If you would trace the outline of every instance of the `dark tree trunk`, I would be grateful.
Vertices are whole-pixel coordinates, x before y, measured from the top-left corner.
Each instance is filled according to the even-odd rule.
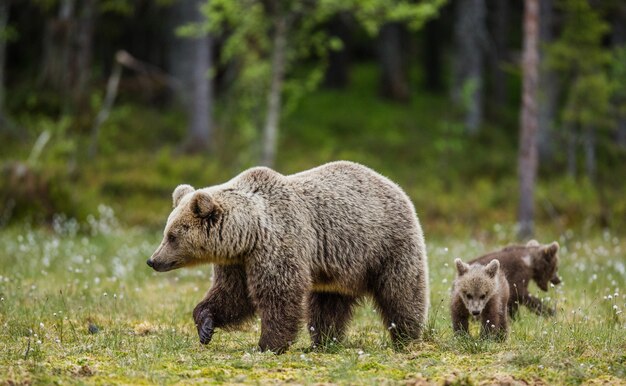
[[[465,111],[465,124],[467,131],[471,134],[475,134],[482,123],[483,117],[483,71],[484,53],[487,41],[486,20],[486,9],[485,0],[460,0],[457,4],[455,30],[456,51],[453,92],[453,98],[457,104],[462,105]]]
[[[391,100],[404,102],[409,100],[410,94],[408,71],[408,59],[406,45],[407,32],[405,26],[400,23],[385,23],[380,30],[378,40],[378,54],[381,74],[380,77],[380,92],[383,97]]]
[[[443,65],[442,54],[443,56],[442,37],[443,31],[441,18],[435,18],[426,23],[424,30],[424,52],[422,56],[423,60],[423,64],[426,89],[432,92],[439,92],[443,90],[443,77],[442,69]]]
[[[495,0],[494,16],[493,23],[493,45],[490,56],[492,69],[491,73],[492,77],[491,79],[493,92],[492,99],[495,104],[499,106],[506,105],[507,97],[507,89],[506,74],[504,70],[504,65],[508,58],[508,44],[510,17],[509,19],[510,7],[509,0]]]
[[[575,127],[572,123],[568,123],[564,125],[564,130],[566,138],[567,154],[567,175],[573,178],[576,177],[578,169],[577,164],[577,157],[578,137],[577,132]]]
[[[182,150],[187,153],[196,153],[205,151],[210,148],[212,137],[213,100],[213,82],[210,72],[212,65],[212,40],[209,34],[197,37],[177,37],[176,49],[172,50],[172,71],[181,81],[182,87],[180,95],[180,99],[186,108],[188,120],[187,127],[187,134],[182,145]],[[199,8],[203,1],[199,0],[185,0],[178,3],[175,16],[179,26],[191,22],[205,22]]]
[[[585,172],[590,181],[595,182],[597,169],[596,164],[596,129],[591,125],[589,125],[584,128],[584,143],[585,165]]]
[[[617,47],[626,45],[626,4],[620,3],[617,7],[616,11],[613,16],[611,43],[613,47]],[[623,99],[614,101],[617,114],[616,140],[618,145],[623,148],[626,148],[626,112],[620,110],[619,105],[626,103]]]
[[[538,113],[537,106],[537,93],[539,73],[539,0],[525,0],[523,27],[523,56],[522,60],[523,88],[520,124],[520,146],[518,162],[519,170],[520,199],[518,216],[519,230],[518,236],[523,239],[533,235],[534,209],[534,190],[538,163],[537,140]]]
[[[281,96],[286,64],[286,56],[287,42],[288,24],[285,16],[277,15],[274,24],[274,30],[273,47],[271,63],[271,81],[267,101],[268,104],[267,109],[266,120],[263,132],[263,141],[262,164],[269,167],[273,167],[275,161],[277,145],[279,125],[281,110]]]
[[[62,0],[59,5],[58,13],[56,18],[48,22],[44,39],[44,51],[41,76],[41,81],[59,92],[64,110],[81,110],[89,106],[89,98],[87,98],[88,84],[90,79],[96,8],[96,0],[85,0],[77,2],[73,0]]]
[[[558,87],[557,76],[555,72],[544,65],[540,65],[539,100],[539,124],[538,129],[539,147],[539,155],[541,160],[547,160],[552,159],[555,145],[555,131],[554,127],[557,110]],[[541,0],[540,5],[540,59],[541,63],[545,63],[545,46],[553,41],[553,31],[552,31],[554,20],[552,0]]]
[[[69,95],[69,79],[71,79],[69,71],[69,60],[71,53],[71,47],[74,34],[74,0],[62,0],[60,3],[57,17],[48,21],[43,43],[43,58],[41,76],[41,82],[50,86],[61,93],[61,97],[66,100]]]
[[[4,77],[6,58],[5,60],[6,50],[6,39],[0,37],[0,129],[2,129],[2,125],[4,112],[5,82],[5,75]],[[0,1],[0,35],[4,32],[7,26],[10,8],[10,3],[5,0]]]
[[[349,82],[349,55],[350,33],[349,26],[345,23],[345,14],[338,14],[329,21],[327,27],[329,37],[337,38],[342,41],[342,46],[340,50],[331,49],[328,55],[328,65],[326,69],[323,83],[324,87],[338,89],[345,88]]]
[[[74,105],[81,111],[89,107],[89,99],[87,96],[91,74],[91,70],[93,46],[93,39],[95,23],[95,8],[96,4],[95,0],[82,0],[80,16],[76,26],[76,34],[74,38],[73,50],[70,56],[70,68],[74,69],[70,72],[74,78],[70,80],[71,90]]]

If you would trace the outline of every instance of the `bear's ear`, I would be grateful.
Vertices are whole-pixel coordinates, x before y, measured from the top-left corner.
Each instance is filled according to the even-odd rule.
[[[219,207],[211,197],[208,193],[201,191],[196,191],[191,199],[190,206],[192,211],[197,217],[202,218],[216,218],[221,211]]]
[[[461,276],[468,272],[470,266],[462,261],[460,258],[456,258],[455,261],[455,262],[457,269],[458,275]]]
[[[541,250],[542,255],[546,260],[550,260],[556,255],[559,250],[559,246],[558,242],[555,241],[550,244],[542,247]]]
[[[532,239],[527,242],[526,247],[539,247],[540,245],[540,243],[536,240]]]
[[[485,271],[489,277],[494,278],[496,274],[497,274],[500,267],[500,263],[499,261],[494,259],[490,263],[485,266]]]
[[[191,186],[187,184],[183,184],[178,186],[177,187],[172,194],[173,204],[173,208],[176,208],[180,202],[181,199],[186,195],[196,190]]]

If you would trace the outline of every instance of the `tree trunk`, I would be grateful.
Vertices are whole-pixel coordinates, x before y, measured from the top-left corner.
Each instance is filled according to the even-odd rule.
[[[339,13],[329,21],[327,28],[329,36],[340,39],[343,45],[340,50],[331,49],[328,55],[328,65],[325,72],[324,87],[338,89],[343,89],[349,84],[349,73],[348,69],[349,63],[349,50],[348,50],[350,35],[349,29],[344,20],[345,15]]]
[[[424,28],[424,43],[423,64],[426,89],[432,92],[438,92],[443,90],[443,76],[442,69],[443,65],[442,56],[443,53],[441,37],[443,33],[442,22],[438,17],[427,22]]]
[[[490,56],[491,60],[493,94],[492,99],[495,104],[499,106],[505,106],[507,99],[506,74],[503,68],[505,63],[508,58],[508,38],[510,34],[509,29],[510,20],[509,16],[510,10],[509,0],[495,0],[495,4],[493,26],[493,51]]]
[[[626,45],[626,4],[620,3],[614,13],[613,18],[612,28],[611,45],[615,48]],[[614,107],[617,111],[616,143],[622,148],[626,148],[626,112],[620,110],[620,104],[626,103],[624,100],[614,100]]]
[[[566,138],[567,152],[567,173],[571,178],[575,178],[577,174],[577,148],[578,140],[576,130],[574,125],[570,123],[567,123],[564,130]]]
[[[539,118],[538,135],[539,141],[538,145],[540,160],[549,160],[553,157],[555,138],[555,132],[554,127],[557,110],[558,87],[557,76],[555,72],[544,65],[540,65],[539,100]],[[540,4],[540,60],[542,64],[546,55],[545,45],[553,42],[553,0],[542,0]]]
[[[404,102],[408,101],[410,95],[407,59],[407,52],[404,41],[406,38],[406,28],[400,23],[385,23],[380,29],[378,41],[378,49],[381,74],[380,83],[380,92],[383,97],[391,100]]]
[[[82,0],[82,5],[81,14],[77,24],[77,33],[75,39],[75,50],[72,55],[75,62],[73,66],[75,69],[74,74],[75,78],[72,82],[72,92],[75,104],[80,108],[90,104],[87,95],[91,72],[93,44],[93,38],[95,22],[95,9],[96,5],[95,0]]]
[[[273,167],[275,160],[280,116],[281,112],[281,98],[286,62],[287,34],[287,21],[284,16],[278,15],[275,20],[274,25],[273,49],[271,63],[271,82],[267,100],[267,109],[266,120],[263,132],[262,164],[269,167]]]
[[[584,142],[585,164],[585,170],[586,174],[590,181],[595,182],[597,169],[596,164],[596,129],[591,125],[589,125],[584,128]]]
[[[47,23],[43,44],[43,58],[41,76],[41,83],[49,85],[54,89],[60,92],[62,100],[66,100],[69,95],[69,80],[70,78],[69,63],[74,27],[74,0],[62,0],[59,5],[58,16]]]
[[[537,90],[539,74],[539,54],[538,50],[539,32],[539,0],[525,0],[523,27],[523,56],[522,60],[523,88],[520,124],[520,146],[518,162],[519,174],[520,199],[518,216],[519,226],[519,238],[526,238],[533,235],[534,210],[534,193],[536,176],[538,164],[537,139],[538,114],[537,107]]]
[[[486,9],[485,0],[460,0],[457,4],[455,31],[456,50],[454,83],[453,90],[453,98],[457,104],[462,105],[465,111],[465,124],[467,131],[471,134],[476,134],[483,120],[483,69],[484,53],[487,39],[486,22]]]
[[[5,68],[6,44],[6,40],[3,36],[7,26],[8,22],[8,18],[10,9],[10,5],[8,1],[0,1],[0,130],[2,126],[4,111],[5,82],[4,72]]]
[[[205,151],[210,148],[212,135],[213,101],[213,81],[211,72],[212,66],[212,40],[209,34],[197,37],[184,37],[181,43],[187,46],[182,50],[187,56],[177,59],[188,62],[188,67],[184,69],[183,92],[187,89],[190,93],[190,97],[184,97],[183,102],[187,108],[188,120],[187,135],[182,145],[182,150],[187,153],[197,153]],[[205,21],[199,8],[203,1],[199,0],[187,0],[180,3],[182,18],[182,23]]]

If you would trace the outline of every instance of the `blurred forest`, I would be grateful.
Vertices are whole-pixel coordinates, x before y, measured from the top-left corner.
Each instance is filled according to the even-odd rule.
[[[223,182],[249,166],[264,164],[286,174],[342,158],[366,164],[398,182],[412,198],[427,234],[456,232],[477,236],[501,226],[518,226],[521,238],[544,231],[556,234],[573,229],[591,232],[608,227],[623,233],[626,225],[626,5],[623,0],[395,0],[296,1],[217,0],[0,0],[0,228],[15,223],[50,223],[58,215],[87,222],[90,215],[111,206],[124,224],[161,228],[170,206],[170,193],[179,182],[200,187]]]

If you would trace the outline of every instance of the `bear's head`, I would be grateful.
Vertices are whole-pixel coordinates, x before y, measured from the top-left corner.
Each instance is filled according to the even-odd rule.
[[[561,281],[558,275],[558,266],[559,258],[558,254],[559,248],[559,244],[555,241],[550,244],[542,245],[532,239],[527,245],[532,251],[530,254],[533,273],[533,278],[541,290],[547,291],[549,282],[555,285],[559,284]]]
[[[500,269],[500,264],[498,260],[493,260],[485,266],[478,264],[469,265],[457,258],[455,262],[457,269],[458,276],[455,282],[455,287],[469,313],[475,317],[479,316],[488,302],[493,296],[497,290],[498,286],[498,273]]]
[[[173,209],[169,216],[165,227],[163,240],[158,248],[148,260],[147,264],[155,270],[162,272],[210,261],[219,252],[215,250],[215,228],[223,214],[222,208],[207,190],[195,190],[191,185],[180,185],[173,191]]]

